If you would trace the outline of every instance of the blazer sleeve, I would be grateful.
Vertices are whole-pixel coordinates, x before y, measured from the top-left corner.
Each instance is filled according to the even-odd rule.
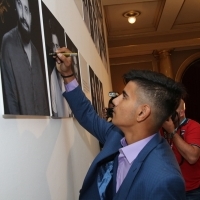
[[[100,117],[98,115],[91,104],[91,103],[87,98],[81,89],[79,85],[77,88],[69,92],[64,92],[63,95],[66,99],[75,117],[80,124],[82,126],[95,137],[103,144],[104,144],[108,135],[115,127],[116,130],[116,128],[113,124],[106,121]]]
[[[158,181],[154,188],[149,196],[150,197],[149,199],[153,198],[155,199],[159,199],[176,200],[186,200],[185,187],[183,179],[180,178],[180,176],[169,175],[168,177],[165,177],[164,181],[162,180]]]

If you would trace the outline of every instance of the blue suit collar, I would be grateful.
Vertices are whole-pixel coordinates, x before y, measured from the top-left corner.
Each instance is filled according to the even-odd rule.
[[[121,186],[115,196],[114,199],[126,199],[126,194],[128,194],[128,192],[131,186],[132,186],[132,182],[134,182],[135,178],[141,167],[144,161],[149,154],[153,149],[157,147],[157,145],[161,142],[162,138],[158,132],[146,145],[141,151],[136,158],[133,163]]]

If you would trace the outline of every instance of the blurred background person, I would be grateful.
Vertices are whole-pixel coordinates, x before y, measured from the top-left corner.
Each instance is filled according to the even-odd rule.
[[[120,95],[116,92],[109,92],[109,97],[111,97],[109,101],[108,102],[108,107],[106,108],[104,108],[104,117],[108,122],[112,122],[112,114],[114,106],[113,101],[112,103],[113,99],[114,99]]]
[[[103,113],[103,117],[106,121],[111,122],[112,122],[112,118],[113,114],[112,115],[113,111],[114,105],[112,101],[114,101],[112,100],[119,96],[120,95],[116,92],[109,92],[109,97],[111,97],[109,101],[108,102],[108,107],[106,108],[104,108]],[[103,144],[99,142],[100,147],[100,151],[103,147]]]
[[[186,185],[186,196],[188,200],[200,200],[200,124],[194,120],[186,118],[185,111],[185,104],[184,100],[181,100],[180,104],[175,113],[172,117],[163,124],[163,133],[164,137],[168,140],[175,155],[181,169]]]

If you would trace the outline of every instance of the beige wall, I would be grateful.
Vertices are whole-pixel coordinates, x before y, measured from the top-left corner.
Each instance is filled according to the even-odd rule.
[[[123,58],[116,58],[110,59],[110,63],[112,63],[110,67],[112,84],[113,90],[114,91],[121,93],[124,87],[124,83],[122,77],[123,75],[132,69],[143,69],[147,70],[158,71],[158,66],[157,59],[152,55],[142,55],[140,56],[136,56]]]
[[[145,69],[155,71],[159,71],[159,66],[158,57],[154,57],[153,55],[143,55],[139,56],[130,57],[122,58],[114,58],[110,59],[111,67],[110,65],[111,74],[112,86],[114,91],[121,93],[124,87],[123,79],[122,78],[123,74],[124,74],[132,69]],[[194,57],[193,55],[196,55],[195,58],[199,56],[196,54],[200,53],[200,49],[195,49],[191,50],[177,51],[171,52],[170,60],[171,58],[172,71],[174,75],[174,79],[177,75],[177,73],[181,66],[184,62],[185,61],[191,57]]]
[[[126,64],[116,65],[111,67],[111,78],[113,85],[112,83],[113,89],[113,91],[120,93],[123,91],[124,86],[123,77],[122,79],[123,74],[127,73],[128,72],[132,69],[148,69],[146,70],[151,69],[151,63],[147,62],[145,62],[138,64],[139,63]]]
[[[3,115],[3,101],[1,85],[0,86],[0,175],[0,200],[74,200],[78,199],[79,191],[86,173],[93,159],[99,151],[99,145],[96,139],[88,134],[77,122],[75,118],[52,119],[49,117],[27,117],[13,116],[11,117]],[[104,91],[105,101],[108,100],[108,93],[111,89],[111,84],[109,75],[105,69],[77,7],[73,0],[44,0],[44,2],[59,21],[84,58],[91,67],[102,82]]]

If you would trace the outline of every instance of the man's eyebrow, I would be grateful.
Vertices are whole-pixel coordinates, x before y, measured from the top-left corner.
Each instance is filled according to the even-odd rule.
[[[124,91],[122,91],[123,95],[128,97],[128,93],[127,95],[126,91],[122,90]]]

